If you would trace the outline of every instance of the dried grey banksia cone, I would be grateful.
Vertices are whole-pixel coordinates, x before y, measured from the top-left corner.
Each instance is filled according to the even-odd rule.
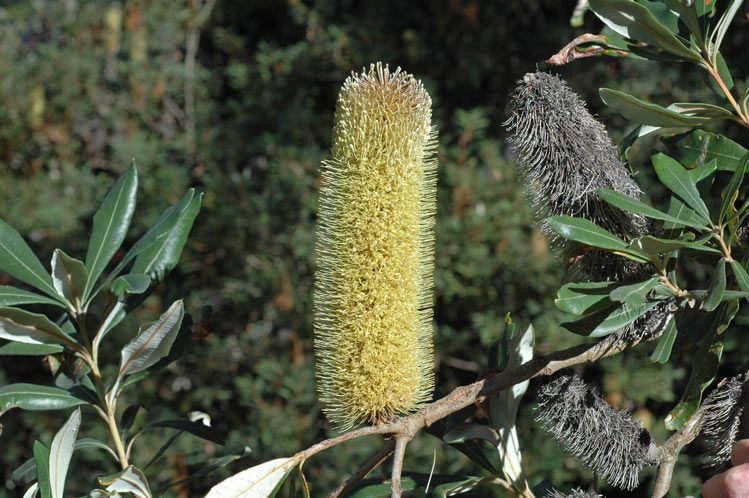
[[[598,474],[614,486],[626,489],[634,489],[638,484],[638,475],[642,468],[657,463],[659,455],[658,447],[653,443],[649,433],[640,422],[610,405],[592,388],[586,385],[580,378],[573,376],[561,376],[540,387],[538,395],[538,412],[536,417],[544,429],[550,432],[565,449],[576,457],[589,469]]]
[[[511,97],[511,116],[504,124],[511,134],[508,141],[511,145],[515,166],[532,205],[534,216],[555,246],[565,248],[567,244],[545,226],[544,219],[550,216],[568,215],[587,219],[627,241],[647,233],[648,223],[644,217],[624,212],[601,200],[596,193],[599,188],[608,188],[639,200],[641,191],[618,156],[616,148],[609,138],[605,129],[588,111],[583,100],[559,77],[543,72],[527,73],[519,82]],[[584,278],[594,281],[615,280],[628,280],[641,276],[644,266],[601,251],[591,251],[578,260],[574,267]]]
[[[547,494],[546,498],[603,498],[603,496],[597,493],[592,491],[588,492],[582,490],[578,488],[579,489],[572,489],[569,494],[565,494],[561,492],[556,490],[552,490],[549,494]]]
[[[716,468],[730,460],[733,446],[737,439],[744,410],[742,394],[746,397],[747,380],[742,373],[720,384],[703,402],[704,415],[700,434],[706,445],[708,458],[707,465]]]

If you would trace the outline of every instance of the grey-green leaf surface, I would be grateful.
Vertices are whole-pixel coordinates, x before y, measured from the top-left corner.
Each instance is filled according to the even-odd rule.
[[[34,344],[62,344],[80,351],[80,346],[54,323],[49,320],[46,316],[11,307],[0,307],[0,338]]]
[[[576,315],[582,315],[601,310],[602,308],[610,305],[609,293],[619,285],[615,282],[587,282],[583,283],[569,283],[560,288],[554,301],[557,308],[564,312]]]
[[[0,346],[0,356],[44,356],[59,353],[64,350],[63,346],[56,344],[32,344],[13,341]]]
[[[734,205],[735,200],[741,188],[742,184],[747,168],[749,165],[749,152],[746,153],[739,163],[729,182],[722,193],[722,201],[720,211],[719,224],[722,224],[725,219],[730,218]]]
[[[670,357],[673,346],[678,330],[676,326],[675,317],[671,316],[667,326],[663,333],[650,357],[651,361],[655,363],[665,364]]]
[[[74,305],[81,306],[83,302],[83,295],[84,289],[88,280],[88,273],[84,265],[81,261],[71,257],[66,254],[59,248],[54,251],[51,264],[53,284],[58,293],[65,299]]]
[[[182,301],[178,300],[155,322],[140,332],[133,341],[123,348],[119,376],[127,375],[141,371],[151,366],[167,355],[177,335],[184,313],[184,307]]]
[[[725,11],[716,25],[715,29],[711,37],[712,39],[712,44],[711,49],[714,57],[715,57],[721,45],[727,31],[728,27],[738,11],[740,7],[744,2],[744,0],[732,0],[728,7]]]
[[[152,283],[150,275],[142,274],[128,274],[117,277],[113,282],[111,288],[111,292],[121,300],[125,300],[130,295],[140,294],[146,291]]]
[[[55,300],[47,297],[12,286],[2,285],[0,288],[0,306],[11,306],[29,304],[40,304],[51,305],[63,308],[66,308],[59,300]]]
[[[139,498],[151,498],[152,494],[147,479],[141,470],[131,465],[120,472],[111,476],[101,477],[98,478],[99,484],[106,487],[106,491],[114,493],[126,493],[131,494]]]
[[[578,242],[595,247],[611,250],[626,250],[628,247],[625,242],[615,235],[587,220],[582,218],[576,218],[569,216],[557,216],[548,218],[547,222],[550,228],[566,239]]]
[[[687,226],[703,230],[708,228],[704,222],[700,221],[695,212],[691,209],[679,211],[677,217],[663,212],[643,202],[610,189],[599,189],[598,194],[601,199],[610,204],[623,210],[645,216],[651,218],[669,222],[674,225]]]
[[[722,301],[726,288],[726,262],[725,258],[721,258],[716,265],[714,272],[714,274],[709,287],[707,296],[703,302],[703,308],[707,311],[714,311]]]
[[[659,127],[688,127],[699,126],[708,122],[713,118],[686,115],[653,103],[648,102],[623,92],[607,88],[601,88],[598,93],[605,104],[626,118],[636,123]]]
[[[181,211],[175,223],[168,232],[137,256],[130,273],[150,275],[154,283],[163,280],[166,274],[177,265],[194,222],[200,209],[202,194],[191,200],[188,206]]]
[[[72,395],[68,391],[56,387],[46,386],[24,383],[18,383],[0,387],[0,414],[4,413],[11,409],[16,408],[32,411],[44,411],[65,409],[85,404],[88,402]]]
[[[631,307],[635,307],[644,303],[647,297],[647,294],[659,284],[660,280],[657,276],[644,281],[618,287],[611,291],[610,296],[611,301],[626,303]]]
[[[32,286],[54,298],[59,299],[58,294],[52,283],[52,279],[39,260],[17,231],[0,218],[0,270],[4,271],[20,281]]]
[[[670,157],[662,153],[658,153],[652,157],[652,163],[655,171],[660,181],[670,190],[678,196],[706,222],[710,223],[710,214],[704,202],[701,198],[693,179],[682,165]]]
[[[81,438],[76,441],[75,446],[75,450],[86,449],[94,449],[101,450],[105,452],[112,457],[115,463],[120,463],[116,453],[111,448],[101,441],[93,438]]]
[[[663,0],[667,7],[677,14],[680,20],[682,20],[692,34],[697,39],[698,45],[702,48],[704,45],[704,38],[694,7],[683,0]]]
[[[657,301],[645,303],[635,307],[631,307],[626,304],[591,314],[573,322],[562,323],[563,326],[575,334],[593,337],[601,337],[609,335],[618,331],[634,322],[638,318],[657,305]]]
[[[647,8],[631,0],[590,0],[590,6],[594,13],[609,27],[624,37],[643,42],[687,60],[700,62],[700,55],[687,48],[668,28],[659,22]]]
[[[749,292],[749,274],[740,262],[736,260],[732,260],[731,265],[734,275],[739,286],[741,290],[745,292]]]
[[[35,498],[37,495],[39,491],[39,484],[34,482],[24,494],[22,498]]]
[[[247,469],[228,478],[214,486],[208,493],[205,498],[269,498],[273,495],[295,467],[300,463],[299,458],[278,458]]]
[[[39,486],[39,491],[42,497],[43,498],[51,498],[51,491],[49,471],[49,463],[50,449],[42,443],[38,441],[35,441],[33,447],[33,454],[36,468],[36,472]]]
[[[725,171],[734,171],[742,157],[747,153],[747,149],[736,142],[722,135],[697,129],[681,135],[668,142],[676,148],[678,161],[688,168],[694,168],[702,164],[713,160],[717,160],[717,169]]]
[[[50,447],[49,467],[49,471],[51,491],[52,498],[63,498],[65,483],[70,462],[75,446],[81,419],[80,409],[76,409],[65,424],[55,436]]]
[[[136,201],[138,179],[136,169],[133,163],[125,174],[119,178],[112,189],[107,195],[94,216],[92,232],[85,260],[85,266],[89,274],[89,278],[83,294],[84,300],[88,300],[90,294],[93,287],[112,257],[122,244],[130,224],[135,207]]]

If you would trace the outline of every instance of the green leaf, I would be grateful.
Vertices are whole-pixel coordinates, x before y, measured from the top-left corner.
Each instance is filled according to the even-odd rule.
[[[152,496],[148,482],[145,476],[141,470],[134,466],[130,465],[119,473],[109,476],[101,477],[97,478],[100,486],[105,486],[107,492],[118,493],[127,493],[139,498],[151,498]]]
[[[702,394],[715,378],[722,354],[723,346],[720,336],[730,323],[739,309],[738,301],[722,303],[713,321],[710,332],[703,337],[693,359],[691,373],[685,389],[679,402],[665,420],[666,428],[670,430],[676,430],[683,426],[697,410],[701,402]]]
[[[81,419],[80,409],[76,409],[65,424],[55,436],[50,447],[49,474],[52,498],[63,498],[65,482],[71,458],[74,450]]]
[[[732,0],[730,4],[718,22],[711,36],[712,46],[710,47],[714,59],[716,56],[727,31],[728,27],[738,11],[744,0]]]
[[[224,467],[229,464],[247,456],[251,453],[250,447],[244,447],[242,450],[236,453],[219,457],[213,458],[207,461],[205,465],[195,472],[189,475],[187,478],[169,483],[158,490],[157,497],[163,494],[169,489],[173,487],[178,487],[196,479],[199,479],[215,471]]]
[[[119,178],[112,189],[107,195],[94,216],[92,233],[89,243],[85,262],[85,266],[89,274],[89,279],[83,293],[84,301],[88,301],[91,292],[97,280],[123,241],[130,224],[135,207],[136,201],[138,178],[135,166],[133,163],[124,175]]]
[[[195,190],[190,188],[178,203],[169,207],[159,218],[153,226],[142,236],[136,242],[128,251],[120,262],[109,275],[108,280],[110,280],[120,273],[134,258],[153,245],[160,245],[163,241],[170,233],[180,218],[190,206],[194,198]]]
[[[668,106],[668,109],[683,115],[694,117],[708,118],[713,119],[732,119],[734,116],[731,111],[722,107],[716,105],[705,103],[675,103]]]
[[[16,408],[32,411],[41,411],[65,409],[85,404],[88,402],[72,395],[66,390],[55,387],[44,386],[24,383],[18,383],[0,387],[0,415],[11,409]]]
[[[660,281],[660,277],[654,277],[644,281],[618,287],[611,291],[610,296],[611,301],[625,303],[633,308],[643,304],[647,298],[647,294],[657,286]]]
[[[37,483],[33,483],[29,488],[23,495],[22,498],[36,498],[39,492],[39,484]]]
[[[659,22],[647,8],[631,0],[590,0],[590,8],[606,25],[624,37],[634,40],[643,42],[684,59],[697,62],[701,61],[701,56],[688,48],[665,26]]]
[[[13,471],[11,475],[12,480],[17,483],[27,483],[36,480],[37,476],[36,472],[36,468],[33,456],[24,462],[24,463],[15,469]]]
[[[713,160],[717,160],[717,169],[725,171],[734,171],[742,158],[746,155],[747,149],[723,135],[713,133],[697,129],[678,136],[668,142],[672,146],[676,148],[678,162],[691,169],[699,165]]]
[[[69,336],[62,331],[58,326],[49,320],[46,316],[11,307],[0,307],[0,338],[33,344],[62,344],[80,352],[81,347]]]
[[[194,422],[189,420],[162,420],[148,425],[144,430],[155,428],[169,428],[187,432],[201,438],[223,446],[226,441],[226,437],[214,429],[198,421]]]
[[[75,443],[75,450],[86,449],[95,449],[104,451],[113,458],[114,463],[120,463],[117,454],[107,445],[103,442],[93,438],[79,438]]]
[[[111,287],[111,292],[121,300],[125,300],[130,295],[141,294],[147,290],[151,284],[151,276],[144,274],[129,274],[118,277],[114,280]]]
[[[129,375],[144,370],[153,365],[168,354],[177,335],[184,315],[184,307],[182,301],[178,300],[155,322],[140,332],[136,338],[123,348],[119,376]]]
[[[668,324],[654,350],[650,357],[652,362],[657,363],[664,364],[668,362],[678,330],[677,330],[675,317],[672,316],[669,320]]]
[[[273,496],[283,483],[291,472],[301,462],[298,457],[292,458],[280,458],[266,462],[243,471],[228,478],[211,488],[205,498],[240,498],[244,497],[263,498],[268,498]]]
[[[615,235],[587,220],[582,218],[576,218],[568,216],[556,216],[551,217],[546,220],[549,227],[564,238],[587,245],[608,250],[637,261],[644,262],[649,262],[647,256],[630,249],[626,243]]]
[[[714,311],[722,301],[726,288],[726,262],[725,258],[721,258],[716,265],[713,277],[706,298],[703,302],[703,308],[707,311]]]
[[[10,343],[0,346],[0,356],[44,356],[59,353],[65,349],[61,346],[56,344],[33,344],[17,342],[10,342]]]
[[[0,288],[0,306],[11,306],[27,304],[40,304],[51,305],[64,308],[66,307],[59,301],[51,299],[16,287],[2,285]]]
[[[42,498],[52,498],[51,488],[50,484],[49,465],[50,449],[46,447],[43,443],[35,440],[33,447],[33,452],[40,493]]]
[[[742,291],[749,292],[749,274],[739,261],[735,260],[731,260],[731,265],[734,275],[738,284]]]
[[[749,152],[747,152],[739,163],[729,182],[722,193],[722,201],[720,211],[719,224],[722,224],[725,219],[731,218],[734,210],[734,203],[740,191],[747,167],[749,166]]]
[[[681,239],[663,239],[647,235],[633,240],[630,244],[632,248],[650,255],[654,255],[667,254],[685,248],[706,248],[705,243],[710,239],[705,237],[697,241]],[[714,252],[718,254],[723,254],[716,249]]]
[[[561,325],[575,334],[592,337],[601,337],[609,335],[618,331],[634,322],[638,318],[660,303],[655,302],[648,302],[636,307],[631,307],[625,304],[593,313],[573,322],[562,323]]]
[[[710,222],[710,214],[704,202],[701,198],[694,181],[687,171],[677,161],[662,153],[658,153],[652,157],[652,161],[654,169],[660,181],[668,188],[677,195],[690,207],[695,211],[708,223]]]
[[[681,0],[663,0],[667,7],[677,14],[679,18],[687,27],[697,40],[699,48],[704,48],[704,40],[702,32],[694,7]]]
[[[560,288],[554,301],[557,308],[564,312],[576,315],[583,315],[610,306],[609,294],[618,284],[615,282],[589,282],[585,283],[569,283]]]
[[[146,469],[156,462],[168,449],[184,432],[180,431],[173,435],[165,442],[161,446],[153,455],[149,461],[144,465],[143,464],[143,468]]]
[[[709,122],[712,118],[686,115],[659,105],[647,102],[628,94],[608,88],[600,88],[599,93],[604,103],[626,118],[637,123],[659,127],[690,127],[699,126]]]
[[[53,285],[59,294],[68,301],[78,307],[81,307],[83,303],[83,292],[88,280],[88,274],[83,262],[70,257],[61,250],[57,248],[54,252],[51,264]]]
[[[54,298],[60,299],[52,283],[52,279],[36,256],[17,231],[0,218],[0,270],[4,271],[20,281],[32,286]]]
[[[703,230],[709,228],[699,219],[694,211],[687,209],[679,211],[677,216],[673,216],[662,212],[638,200],[610,189],[599,189],[598,194],[601,199],[615,207],[631,213],[640,214],[647,217],[664,221],[669,222],[673,225],[687,226]]]
[[[136,258],[130,273],[149,274],[154,283],[159,282],[177,265],[189,234],[199,211],[202,198],[202,194],[189,201],[189,205],[181,212],[172,228],[162,237],[152,244]]]

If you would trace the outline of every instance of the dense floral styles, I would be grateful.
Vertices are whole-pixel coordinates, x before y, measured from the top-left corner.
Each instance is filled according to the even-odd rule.
[[[581,490],[580,488],[571,490],[569,494],[565,494],[557,490],[552,490],[545,498],[603,498],[602,496],[592,491],[588,492]]]
[[[378,64],[346,80],[338,97],[333,134],[332,160],[323,162],[318,216],[317,269],[315,289],[315,342],[317,381],[323,408],[329,420],[342,429],[364,422],[377,423],[414,409],[431,398],[434,383],[432,338],[433,228],[436,205],[436,134],[431,125],[431,99],[420,82],[399,69],[392,72],[385,66]]]
[[[658,450],[647,430],[635,419],[606,403],[595,390],[586,385],[580,378],[573,376],[561,376],[540,387],[537,418],[544,428],[553,434],[565,449],[580,459],[585,466],[605,479],[612,485],[626,489],[637,487],[639,471],[647,465],[658,463]]]
[[[519,82],[511,97],[511,116],[505,124],[511,135],[508,140],[512,147],[514,162],[530,200],[535,217],[556,245],[563,246],[562,240],[544,226],[543,220],[549,216],[566,215],[585,218],[626,240],[643,235],[647,232],[647,222],[642,216],[626,213],[609,205],[597,196],[598,188],[609,188],[638,200],[641,192],[621,160],[604,127],[589,113],[583,100],[559,77],[543,72],[527,73]],[[577,261],[575,268],[586,278],[597,280],[629,279],[643,270],[640,265],[601,251],[591,251]]]
[[[731,457],[731,452],[738,435],[745,406],[741,403],[743,391],[747,388],[745,375],[741,374],[722,383],[704,400],[705,413],[702,424],[701,434],[708,449],[707,454],[708,462],[711,466],[716,467],[729,461]]]

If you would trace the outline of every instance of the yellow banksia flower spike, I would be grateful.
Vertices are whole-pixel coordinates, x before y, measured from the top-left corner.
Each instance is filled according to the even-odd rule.
[[[324,411],[331,422],[343,430],[361,423],[377,423],[414,410],[431,399],[434,383],[432,333],[432,305],[434,236],[433,229],[436,206],[436,132],[431,126],[431,99],[422,84],[412,76],[398,69],[393,72],[378,62],[360,74],[352,74],[345,82],[338,98],[333,133],[332,159],[321,164],[322,178],[318,214],[314,325],[318,388]]]

